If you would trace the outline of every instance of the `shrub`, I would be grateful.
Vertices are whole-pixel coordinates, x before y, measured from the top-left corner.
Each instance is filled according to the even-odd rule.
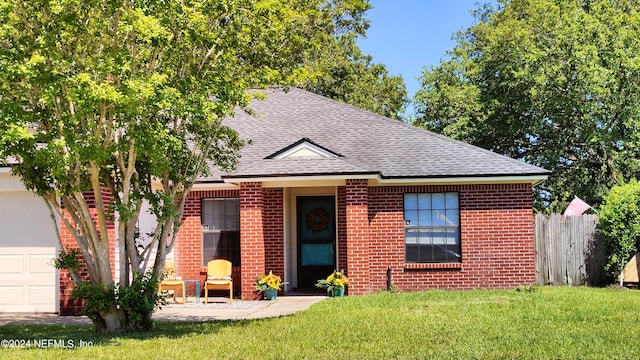
[[[157,293],[158,277],[154,272],[149,271],[144,274],[136,276],[131,285],[127,287],[123,287],[95,285],[87,281],[84,281],[77,284],[72,291],[71,298],[77,300],[84,300],[85,304],[81,314],[87,316],[95,323],[101,321],[101,313],[107,312],[109,308],[114,307],[124,310],[126,320],[125,331],[149,331],[153,329],[152,315],[160,301]]]
[[[605,271],[614,276],[620,275],[626,263],[637,250],[639,248],[640,232],[640,183],[633,179],[632,181],[626,184],[614,186],[606,196],[599,212],[599,218],[598,229],[601,236],[605,242],[607,253],[607,260],[604,267]]]

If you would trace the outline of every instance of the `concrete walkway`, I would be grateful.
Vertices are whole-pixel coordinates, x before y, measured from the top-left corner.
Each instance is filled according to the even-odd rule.
[[[228,305],[228,299],[209,298],[211,305],[195,304],[195,298],[190,298],[186,305],[171,304],[153,313],[153,319],[157,321],[190,321],[194,322],[203,321],[236,320],[268,318],[284,316],[307,309],[317,302],[327,298],[326,296],[302,296],[282,296],[273,301],[245,301],[237,300]],[[54,314],[0,313],[0,326],[10,324],[25,324],[88,325],[92,322],[85,316],[61,316]]]

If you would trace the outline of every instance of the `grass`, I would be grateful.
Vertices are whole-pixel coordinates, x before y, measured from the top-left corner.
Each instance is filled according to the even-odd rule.
[[[640,291],[590,288],[539,287],[499,291],[430,291],[419,293],[379,293],[368,296],[327,299],[298,314],[278,319],[192,323],[180,322],[159,322],[154,333],[107,336],[95,334],[90,326],[74,326],[14,325],[0,326],[0,339],[56,339],[92,342],[92,348],[59,349],[0,349],[2,359],[21,358],[56,359],[61,358],[122,359],[130,358],[145,359],[177,358],[184,359],[443,359],[623,359],[639,358],[640,350]]]

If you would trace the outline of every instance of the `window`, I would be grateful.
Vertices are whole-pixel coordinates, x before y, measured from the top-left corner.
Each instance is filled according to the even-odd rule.
[[[207,265],[208,261],[215,259],[221,258],[229,260],[236,266],[240,265],[240,223],[239,198],[215,198],[215,199],[202,199],[202,218],[201,218],[203,238],[202,251],[203,256],[202,260],[203,266]]]
[[[458,193],[452,192],[444,193],[408,193],[404,195],[405,243],[405,262],[410,263],[461,262],[459,207]]]

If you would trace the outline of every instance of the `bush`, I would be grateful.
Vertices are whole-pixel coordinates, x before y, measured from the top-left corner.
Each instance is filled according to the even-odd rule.
[[[85,305],[82,311],[82,315],[86,315],[96,324],[100,323],[104,313],[109,312],[111,308],[123,309],[125,313],[126,331],[149,331],[153,329],[153,324],[151,316],[159,302],[159,297],[157,293],[158,277],[155,273],[149,271],[144,274],[136,276],[131,285],[127,287],[117,287],[113,285],[105,287],[101,285],[94,285],[87,281],[84,281],[76,285],[71,294],[71,298],[77,300],[81,299],[85,301]]]
[[[607,252],[607,260],[604,267],[604,270],[616,277],[620,275],[624,267],[627,262],[639,248],[640,232],[640,183],[634,180],[626,184],[614,186],[606,196],[599,212],[599,218],[598,229],[602,238],[604,239]]]
[[[128,325],[129,330],[138,331],[150,331],[153,327],[151,316],[160,300],[157,291],[159,280],[158,275],[151,271],[147,271],[145,274],[136,276],[131,285],[125,288],[120,288],[119,294],[118,305],[126,309]]]

